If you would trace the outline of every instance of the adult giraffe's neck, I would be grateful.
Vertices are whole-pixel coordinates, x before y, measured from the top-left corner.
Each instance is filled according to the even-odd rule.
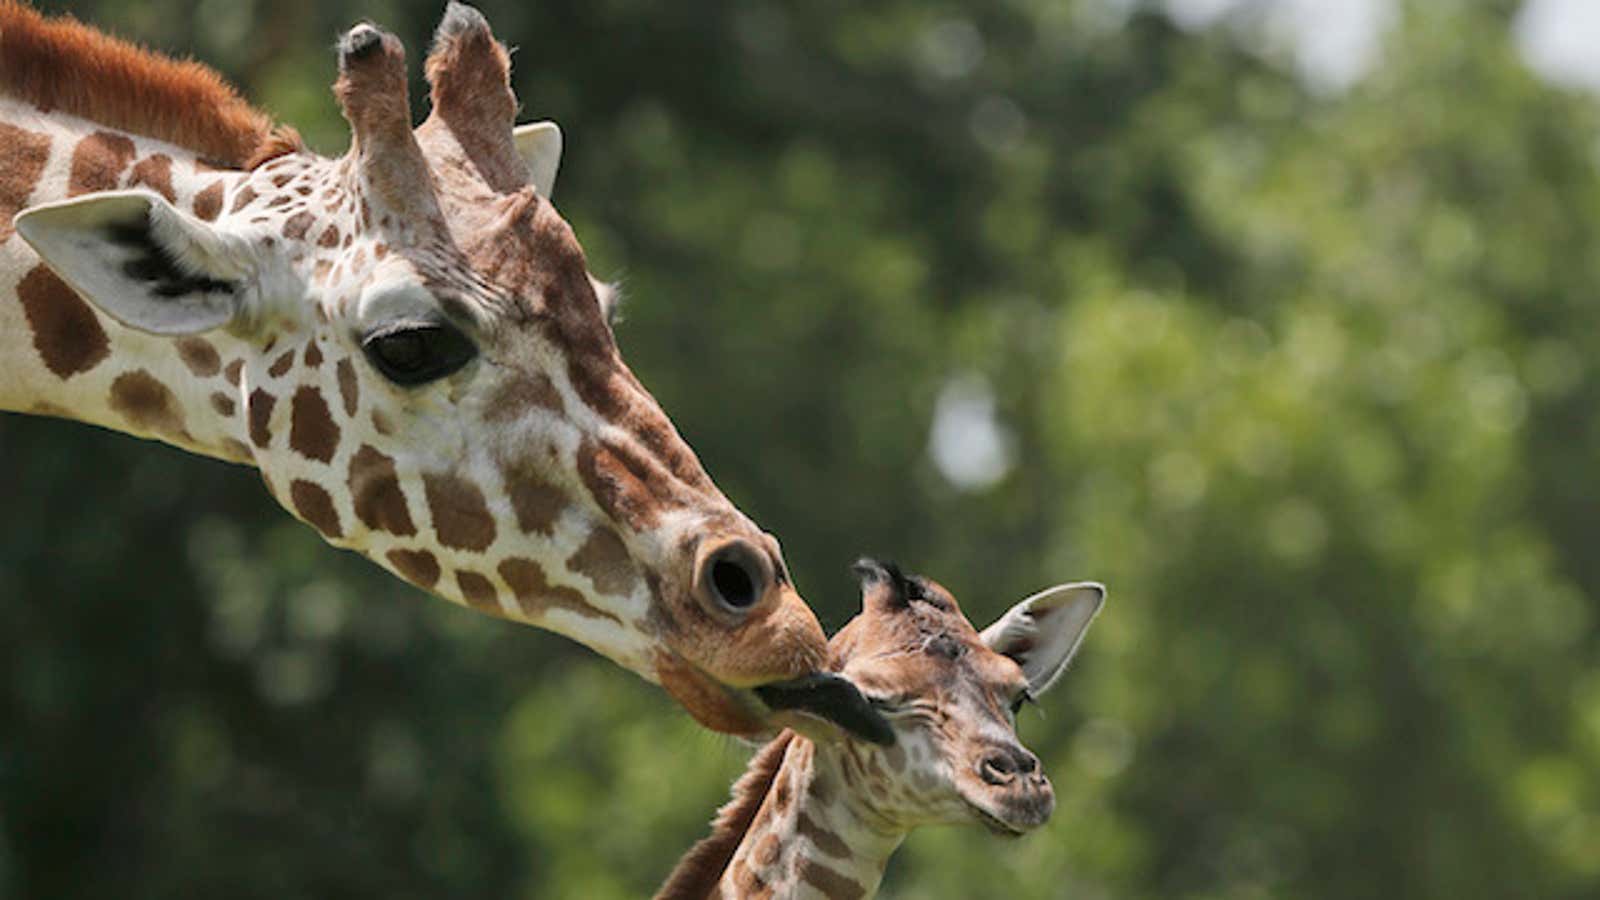
[[[697,877],[691,877],[688,857],[657,899],[716,897],[823,898],[869,898],[875,895],[888,860],[908,832],[876,816],[862,798],[849,789],[843,774],[842,748],[815,743],[791,732],[764,750],[752,764],[752,775],[761,782],[760,767],[777,765],[763,794],[733,800],[719,825],[735,829],[720,836],[725,843],[737,842],[729,856],[725,850]],[[737,815],[741,799],[751,802],[755,811]],[[720,835],[715,834],[703,844],[714,844]],[[748,776],[739,788],[753,787]]]
[[[193,153],[169,144],[108,129],[75,117],[50,114],[9,98],[0,98],[0,410],[59,416],[169,443],[193,452],[237,462],[251,461],[239,387],[244,342],[223,332],[179,340],[130,330],[91,307],[52,273],[13,228],[13,215],[29,207],[96,191],[136,188],[157,192],[178,207],[206,220],[215,220],[242,173],[215,170],[197,162]]]

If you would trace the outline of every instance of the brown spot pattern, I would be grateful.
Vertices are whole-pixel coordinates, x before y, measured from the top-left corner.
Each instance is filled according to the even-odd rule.
[[[664,509],[682,505],[681,486],[654,461],[623,445],[588,439],[579,446],[577,462],[581,479],[603,511],[614,520],[636,531],[645,531],[653,527]]]
[[[498,595],[493,583],[486,577],[473,571],[459,570],[456,574],[456,580],[464,597],[473,608],[496,615],[504,615],[498,603]]]
[[[171,390],[147,371],[136,370],[119,375],[112,383],[110,391],[110,404],[133,428],[163,435],[182,435],[184,431],[183,415]]]
[[[228,383],[236,387],[240,386],[240,380],[243,364],[242,360],[236,359],[228,364],[223,370],[223,374]]]
[[[337,225],[330,224],[323,232],[318,241],[318,246],[326,248],[332,248],[338,246],[340,239],[340,233]]]
[[[425,550],[412,550],[396,549],[388,552],[385,557],[403,577],[414,584],[425,589],[431,589],[436,585],[441,573],[439,564],[433,554]]]
[[[793,796],[792,786],[788,777],[783,777],[776,785],[772,796],[773,812],[778,815],[782,815],[786,811]]]
[[[295,353],[292,349],[282,354],[269,366],[268,375],[275,378],[279,378],[286,374],[292,366]]]
[[[290,484],[290,495],[293,506],[298,515],[328,538],[338,538],[343,535],[338,514],[331,497],[322,487],[308,481],[297,479]]]
[[[493,424],[523,417],[532,408],[544,409],[560,414],[564,412],[564,405],[557,389],[549,377],[541,373],[536,372],[509,376],[496,390],[485,407],[485,419]]]
[[[351,458],[348,481],[356,515],[368,528],[402,536],[414,535],[416,531],[405,496],[398,481],[394,460],[369,445],[363,445]]]
[[[526,534],[540,533],[548,536],[553,535],[555,523],[564,509],[569,505],[569,499],[563,491],[547,482],[525,462],[513,466],[504,472],[505,489],[514,511],[519,529]]]
[[[761,875],[743,863],[739,862],[734,865],[733,882],[737,890],[736,896],[743,900],[758,900],[771,897],[773,893]]]
[[[269,425],[276,401],[274,396],[260,389],[254,389],[250,395],[248,403],[249,430],[252,442],[258,447],[264,448],[268,446],[271,436]]]
[[[471,551],[483,551],[493,542],[496,532],[495,522],[488,510],[482,491],[471,481],[449,473],[423,475],[423,479],[426,497],[432,517],[434,530],[440,542],[448,547]]]
[[[117,189],[123,173],[136,154],[134,143],[126,136],[106,131],[97,131],[82,139],[74,150],[70,165],[68,191],[69,198],[91,192]]]
[[[323,356],[318,341],[312,339],[308,344],[303,354],[303,361],[306,366],[313,369],[318,368],[323,360]]]
[[[170,203],[176,203],[176,196],[173,189],[171,173],[173,161],[167,155],[158,153],[143,159],[134,166],[129,182],[129,187],[145,186],[162,196]]]
[[[292,397],[290,447],[305,457],[326,463],[332,460],[340,435],[340,430],[333,420],[326,402],[318,389],[310,386],[300,386]]]
[[[257,195],[253,188],[248,185],[244,185],[235,195],[234,201],[230,209],[230,213],[236,213],[253,202]]]
[[[220,392],[215,392],[210,395],[210,402],[213,409],[220,415],[224,417],[232,417],[236,410],[235,402],[232,397]]]
[[[771,866],[777,862],[780,854],[781,844],[779,836],[775,833],[768,833],[757,844],[752,854],[754,861],[763,868]]]
[[[797,821],[798,832],[809,839],[819,851],[837,859],[848,859],[852,855],[848,846],[836,833],[824,829],[817,825],[803,810],[799,815]]]
[[[175,340],[175,346],[181,359],[193,374],[200,377],[208,377],[216,375],[221,369],[221,361],[218,352],[208,341],[198,337],[185,337]]]
[[[37,133],[0,122],[0,150],[7,164],[0,168],[0,243],[4,243],[14,232],[12,218],[25,207],[47,163],[51,141],[47,135]]]
[[[864,888],[859,883],[836,871],[811,859],[803,859],[799,866],[801,880],[814,887],[830,900],[856,900],[864,896]]]
[[[54,374],[63,379],[89,371],[109,356],[109,339],[93,311],[77,294],[41,263],[30,270],[17,285],[17,294],[32,333],[33,344],[45,366]]]
[[[344,411],[348,417],[353,417],[357,411],[358,403],[358,387],[354,368],[349,359],[340,359],[336,367],[337,380]]]
[[[524,613],[531,618],[537,618],[550,609],[559,607],[590,618],[608,618],[620,625],[621,621],[613,613],[593,607],[581,593],[569,587],[550,584],[542,567],[535,561],[512,557],[501,563],[497,570],[509,586]]]
[[[291,240],[302,240],[315,222],[315,217],[308,211],[301,211],[288,218],[284,224],[282,232],[285,238]],[[290,198],[286,196],[281,199],[286,201]]]
[[[214,221],[220,213],[223,199],[224,187],[222,181],[216,181],[200,191],[193,198],[192,207],[196,216],[205,221]]]

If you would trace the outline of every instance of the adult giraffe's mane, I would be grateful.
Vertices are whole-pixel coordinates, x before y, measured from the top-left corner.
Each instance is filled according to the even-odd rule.
[[[717,884],[751,825],[779,770],[795,734],[786,730],[760,750],[734,786],[731,800],[719,810],[710,835],[698,842],[678,864],[655,896],[655,900],[704,900]]]
[[[214,69],[192,60],[178,60],[111,36],[68,17],[48,18],[18,0],[0,0],[0,93],[30,103],[47,112],[59,111],[130,133],[161,140],[192,150],[209,163],[228,168],[249,168],[275,156],[301,149],[299,138],[290,128],[276,127],[265,113],[253,107]]]

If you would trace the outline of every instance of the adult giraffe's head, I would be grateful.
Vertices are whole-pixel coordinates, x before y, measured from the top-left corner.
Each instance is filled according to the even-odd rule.
[[[411,127],[404,51],[397,39],[368,24],[357,25],[341,39],[335,93],[354,135],[347,155],[327,160],[289,141],[269,142],[248,166],[220,168],[179,204],[182,191],[98,191],[22,212],[16,227],[57,275],[120,324],[168,339],[196,379],[180,385],[154,378],[127,385],[133,401],[208,391],[217,417],[237,429],[205,448],[258,466],[275,498],[337,545],[357,550],[424,589],[485,612],[563,632],[664,686],[704,725],[736,734],[763,731],[779,720],[755,689],[803,678],[835,719],[866,710],[850,687],[816,675],[827,659],[824,634],[789,579],[777,543],[723,497],[655,401],[622,362],[608,321],[608,291],[591,276],[578,242],[548,198],[560,141],[552,126],[514,129],[508,55],[475,9],[451,3],[426,61],[433,110],[424,125]],[[180,426],[146,414],[140,429],[186,446],[205,445],[192,415]],[[93,164],[131,142],[95,134],[74,152]]]

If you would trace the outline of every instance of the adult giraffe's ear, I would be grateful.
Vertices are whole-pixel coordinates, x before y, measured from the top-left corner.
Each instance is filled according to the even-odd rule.
[[[1015,660],[1022,668],[1028,680],[1030,693],[1036,697],[1053,686],[1079,647],[1091,623],[1103,605],[1106,592],[1101,584],[1090,582],[1056,585],[1018,603],[981,633],[981,639],[992,649]]]
[[[539,194],[547,199],[551,197],[554,183],[559,167],[563,144],[562,134],[557,124],[551,121],[541,121],[517,126],[513,129],[513,139],[517,152],[529,169],[532,180]]]
[[[28,208],[13,219],[17,231],[63,281],[107,315],[129,327],[161,335],[194,334],[229,325],[238,317],[246,269],[238,253],[229,253],[227,241],[209,225],[176,209],[160,196],[143,190],[98,193]]]

